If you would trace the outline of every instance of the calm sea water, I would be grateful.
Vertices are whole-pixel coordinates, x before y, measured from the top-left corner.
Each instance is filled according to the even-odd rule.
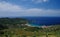
[[[56,25],[60,24],[60,17],[23,17],[28,20],[29,20],[29,24],[37,26],[48,25]]]

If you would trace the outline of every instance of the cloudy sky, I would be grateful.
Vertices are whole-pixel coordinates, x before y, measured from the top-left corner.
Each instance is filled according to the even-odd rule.
[[[60,17],[60,0],[0,0],[0,17],[13,17],[11,16],[16,17],[17,17],[20,16],[18,17],[25,16],[49,16],[50,17],[51,16],[56,17]]]

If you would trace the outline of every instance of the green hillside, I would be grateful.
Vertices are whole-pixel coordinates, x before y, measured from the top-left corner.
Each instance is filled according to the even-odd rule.
[[[28,20],[21,18],[0,18],[0,37],[60,37],[60,25],[54,25],[42,27],[36,27],[24,25],[28,23],[29,23]]]

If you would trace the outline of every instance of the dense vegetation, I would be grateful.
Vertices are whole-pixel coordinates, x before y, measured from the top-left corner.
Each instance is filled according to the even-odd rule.
[[[27,22],[27,20],[22,18],[0,18],[0,26],[3,27],[1,26],[6,27],[4,26],[8,27],[12,27],[13,26],[14,27],[18,25],[18,23],[20,27],[21,24],[26,24]]]
[[[54,25],[43,27],[35,27],[24,25],[30,22],[26,19],[22,18],[0,18],[0,37],[28,37],[26,36],[35,37],[60,37],[60,25]]]

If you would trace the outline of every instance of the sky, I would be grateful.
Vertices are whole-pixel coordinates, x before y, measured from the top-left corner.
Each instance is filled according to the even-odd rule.
[[[29,16],[44,16],[53,17],[51,16],[56,17],[60,17],[60,0],[0,0],[0,17],[16,17]]]

